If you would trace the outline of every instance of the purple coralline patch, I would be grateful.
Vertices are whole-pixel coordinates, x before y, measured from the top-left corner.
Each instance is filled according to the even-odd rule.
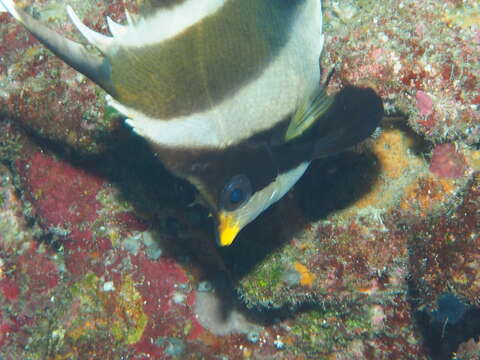
[[[432,154],[431,162],[430,167],[430,171],[431,171],[439,176],[448,178],[455,179],[462,177],[465,173],[467,166],[466,161],[464,155],[457,151],[454,144],[440,144],[435,147]]]
[[[420,90],[416,92],[416,104],[421,116],[427,116],[431,114],[433,110],[433,101],[430,96],[426,93]]]
[[[56,287],[59,281],[59,273],[57,265],[51,260],[53,252],[49,250],[39,251],[38,244],[34,242],[32,242],[29,248],[23,251],[23,253],[15,260],[18,266],[15,270],[15,274],[18,276],[17,283],[27,288],[29,292],[38,293],[45,293]]]

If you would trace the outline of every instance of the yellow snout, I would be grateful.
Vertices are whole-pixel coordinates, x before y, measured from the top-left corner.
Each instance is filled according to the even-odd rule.
[[[239,222],[235,219],[233,215],[223,212],[219,213],[218,236],[218,242],[220,246],[227,246],[231,245],[240,230],[241,230]]]

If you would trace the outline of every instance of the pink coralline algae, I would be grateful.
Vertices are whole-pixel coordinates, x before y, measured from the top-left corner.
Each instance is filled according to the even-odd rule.
[[[58,267],[52,260],[53,253],[49,250],[40,252],[37,243],[32,242],[29,248],[24,251],[16,260],[18,266],[15,270],[15,274],[17,274],[17,281],[31,291],[37,293],[44,293],[56,287],[59,282],[60,277]]]
[[[449,178],[454,179],[462,177],[465,173],[467,165],[464,156],[456,148],[454,144],[440,144],[435,147],[432,154],[431,162],[430,167],[430,171],[441,177]]]
[[[426,93],[420,90],[416,93],[417,108],[419,109],[420,115],[425,116],[427,116],[431,114],[433,109],[433,102],[430,96]]]
[[[14,278],[13,279],[9,277],[3,277],[0,281],[0,288],[1,292],[5,298],[7,300],[11,302],[17,300],[20,293],[20,290],[18,285]]]

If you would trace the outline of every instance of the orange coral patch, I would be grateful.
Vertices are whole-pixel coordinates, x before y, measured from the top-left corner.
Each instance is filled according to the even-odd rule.
[[[412,210],[417,209],[420,211],[419,216],[426,216],[432,209],[435,205],[440,204],[446,201],[448,196],[449,196],[455,191],[455,186],[452,180],[446,179],[437,179],[431,176],[424,177],[406,189],[406,195],[400,205],[403,210]]]
[[[300,284],[304,286],[308,286],[311,287],[316,276],[310,272],[306,266],[298,262],[297,261],[294,265],[295,270],[300,274]]]

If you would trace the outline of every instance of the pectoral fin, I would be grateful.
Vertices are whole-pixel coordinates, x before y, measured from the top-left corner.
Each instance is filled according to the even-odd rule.
[[[285,141],[289,142],[296,138],[297,138],[306,133],[308,129],[312,127],[315,123],[315,122],[323,117],[333,103],[334,98],[327,95],[324,87],[319,87],[312,96],[304,100],[297,109],[289,125],[285,135]]]
[[[370,88],[363,88],[352,86],[347,86],[337,93],[328,109],[321,118],[317,119],[315,124],[314,135],[315,136],[312,159],[326,156],[341,152],[355,145],[369,137],[375,130],[379,124],[383,116],[384,112],[382,99]]]
[[[327,96],[324,88],[319,88],[315,94],[301,105],[293,117],[284,136],[286,142],[292,143],[308,148],[311,160],[341,152],[355,145],[365,139],[373,133],[383,116],[383,104],[381,99],[372,89],[352,86],[347,86],[333,96]]]

